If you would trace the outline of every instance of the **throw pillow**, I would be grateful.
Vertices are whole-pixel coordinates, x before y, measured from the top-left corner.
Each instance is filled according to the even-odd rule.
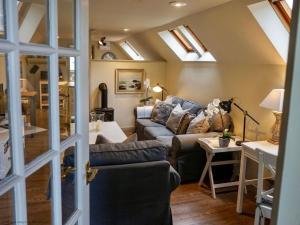
[[[229,114],[222,115],[222,118],[219,113],[214,115],[213,116],[213,117],[209,119],[210,127],[210,131],[215,132],[223,132],[224,129],[227,129],[232,130],[232,119]],[[223,123],[222,121],[223,119]]]
[[[163,124],[161,125],[166,125],[166,123],[171,113],[174,108],[174,105],[168,104],[164,102],[161,101],[156,104],[155,105],[152,111],[151,118],[152,121],[158,123]]]
[[[182,120],[187,112],[189,110],[183,110],[179,103],[173,110],[170,115],[166,123],[166,127],[172,131],[173,133],[178,134],[178,130],[180,127]]]
[[[196,117],[196,115],[188,113],[186,114],[185,114],[177,131],[177,134],[186,134],[186,133],[191,121]]]
[[[205,116],[203,112],[201,112],[197,117],[192,120],[188,128],[186,133],[188,134],[205,133],[209,130],[210,126],[208,119]]]
[[[97,145],[98,144],[102,144],[113,143],[111,141],[102,135],[100,134],[101,135],[97,135],[97,136],[95,144]]]

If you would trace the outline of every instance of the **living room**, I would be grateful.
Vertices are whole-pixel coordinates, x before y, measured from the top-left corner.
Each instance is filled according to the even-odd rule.
[[[1,135],[2,143],[0,171],[0,224],[13,224],[17,221],[30,224],[90,224],[150,225],[166,224],[251,224],[278,223],[279,175],[275,173],[277,157],[283,165],[283,154],[279,151],[286,148],[287,117],[283,116],[285,100],[291,96],[287,74],[288,62],[292,59],[289,44],[292,27],[292,9],[299,5],[292,0],[228,0],[142,1],[138,0],[114,1],[89,1],[89,8],[86,0],[36,1],[12,1],[2,0],[0,10],[0,91]],[[273,201],[275,182],[276,210],[272,210],[272,204],[264,205],[265,195]],[[263,158],[270,156],[274,165],[263,165]],[[18,29],[13,32],[11,24],[18,24]],[[23,208],[19,209],[16,205],[21,202]],[[89,151],[83,151],[89,143]],[[20,53],[14,56],[13,51]],[[21,123],[23,128],[18,131]]]

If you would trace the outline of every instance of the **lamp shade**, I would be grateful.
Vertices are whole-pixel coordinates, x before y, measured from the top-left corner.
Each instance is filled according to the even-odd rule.
[[[157,93],[159,93],[163,91],[163,89],[158,83],[154,88],[153,86],[153,91]]]
[[[284,89],[273,89],[266,97],[261,103],[260,106],[265,108],[273,110],[273,111],[282,112],[283,107],[284,95]]]

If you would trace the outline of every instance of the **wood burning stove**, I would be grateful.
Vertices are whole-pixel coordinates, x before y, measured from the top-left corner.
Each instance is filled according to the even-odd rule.
[[[99,108],[95,108],[96,115],[97,114],[104,113],[104,120],[107,121],[114,121],[114,109],[109,107],[108,106],[108,89],[106,84],[105,83],[101,83],[98,88],[101,95],[101,107]]]

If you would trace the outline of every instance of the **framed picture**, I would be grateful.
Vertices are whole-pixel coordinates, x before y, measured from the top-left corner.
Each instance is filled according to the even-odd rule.
[[[116,69],[115,80],[115,90],[116,94],[123,94],[121,93],[127,94],[144,93],[144,85],[145,73],[144,69]]]

